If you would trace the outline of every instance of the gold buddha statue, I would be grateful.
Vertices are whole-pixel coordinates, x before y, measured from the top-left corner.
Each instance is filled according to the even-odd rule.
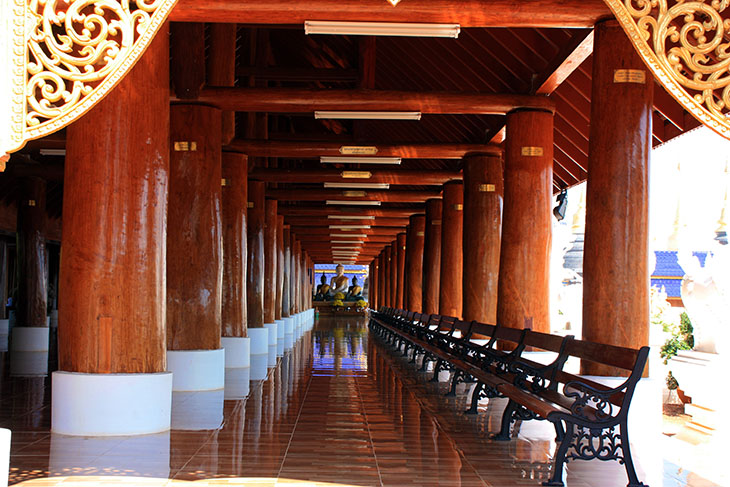
[[[344,273],[344,268],[340,263],[336,267],[336,275],[331,279],[330,284],[330,292],[333,294],[340,292],[344,294],[347,293],[348,287],[348,280]]]
[[[362,287],[358,285],[358,281],[356,276],[353,276],[352,280],[352,284],[349,288],[345,299],[349,301],[355,301],[361,299],[362,291]]]

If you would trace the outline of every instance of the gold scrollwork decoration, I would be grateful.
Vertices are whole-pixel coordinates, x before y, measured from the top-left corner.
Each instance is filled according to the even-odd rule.
[[[613,12],[644,61],[667,91],[690,113],[702,123],[730,140],[730,0],[604,0]]]
[[[127,73],[144,52],[174,6],[177,0],[13,0],[12,59],[12,111],[10,136],[7,141],[0,136],[0,152],[10,152],[20,149],[27,141],[48,135],[64,127],[88,111],[107,94]]]

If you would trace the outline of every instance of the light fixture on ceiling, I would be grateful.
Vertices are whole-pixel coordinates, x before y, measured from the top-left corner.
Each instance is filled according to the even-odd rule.
[[[360,245],[364,243],[363,241],[359,241],[353,240],[352,241],[348,240],[334,240],[330,242],[333,244],[358,244]]]
[[[345,237],[362,238],[366,238],[369,236],[365,234],[330,234],[330,237]]]
[[[367,216],[359,215],[361,216],[353,215],[328,215],[328,219],[341,220],[373,220],[376,218],[373,216]]]
[[[330,163],[349,164],[355,163],[360,164],[390,164],[397,165],[401,164],[402,159],[399,157],[372,157],[350,156],[320,156],[320,162],[324,164]]]
[[[387,0],[393,7],[397,6],[397,4],[401,1],[399,0]]]
[[[329,229],[342,230],[367,229],[369,229],[372,227],[369,225],[329,225]]]
[[[359,200],[361,201],[354,200],[350,201],[346,200],[326,200],[326,205],[351,205],[374,206],[380,206],[382,202],[374,200]]]
[[[391,184],[387,183],[346,183],[328,182],[324,182],[324,188],[335,189],[389,189]]]
[[[353,35],[386,36],[429,37],[435,37],[458,38],[460,31],[460,24],[403,23],[375,22],[352,22],[330,21],[304,21],[305,34]]]
[[[314,114],[315,119],[350,120],[406,120],[417,121],[422,119],[422,113],[417,111],[315,111]]]

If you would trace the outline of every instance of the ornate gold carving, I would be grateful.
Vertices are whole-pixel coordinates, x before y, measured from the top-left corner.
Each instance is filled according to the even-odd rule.
[[[177,0],[13,0],[11,41],[12,45],[11,107],[10,134],[0,134],[0,153],[16,151],[28,141],[57,131],[80,117],[103,98],[122,79],[144,52]]]
[[[730,0],[605,0],[624,29],[644,61],[658,80],[681,105],[702,123],[730,140],[730,43],[727,39],[730,29]]]

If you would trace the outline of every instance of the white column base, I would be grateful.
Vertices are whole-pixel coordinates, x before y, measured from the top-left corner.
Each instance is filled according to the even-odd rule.
[[[225,351],[223,348],[216,350],[167,350],[167,370],[173,373],[173,391],[210,391],[224,388]]]
[[[277,342],[277,323],[264,323],[264,328],[268,330],[268,347],[276,346]]]
[[[171,426],[173,430],[195,431],[220,429],[223,423],[224,398],[225,394],[223,389],[215,390],[188,392],[174,392],[172,396],[172,415]]]
[[[49,471],[50,477],[74,477],[69,482],[84,485],[103,485],[104,481],[100,479],[74,479],[78,477],[96,477],[100,475],[114,475],[110,472],[134,472],[133,477],[125,479],[128,485],[139,484],[144,485],[145,481],[141,477],[149,479],[164,479],[170,477],[170,431],[160,433],[123,438],[117,437],[77,437],[52,434],[50,440]],[[125,452],[139,452],[139,455],[104,455],[120,445]],[[93,468],[89,468],[90,459],[93,459]],[[110,478],[107,482],[117,482]]]
[[[221,345],[225,352],[225,368],[243,368],[250,367],[250,351],[251,339],[247,337],[221,337]]]
[[[49,355],[48,351],[16,351],[10,350],[10,375],[17,377],[44,377],[48,375],[48,367]]]
[[[227,368],[225,371],[225,380],[224,399],[228,400],[243,399],[247,397],[250,392],[250,386],[251,370],[250,366],[245,368]]]
[[[52,373],[52,415],[51,432],[58,434],[77,436],[119,436],[152,434],[169,430],[170,426],[173,375],[169,372],[141,374],[89,374],[58,371]]]
[[[267,354],[269,341],[268,336],[269,330],[266,328],[249,328],[247,333],[251,340],[250,351],[251,356],[256,355]]]
[[[283,337],[282,339],[278,341],[277,345],[277,349],[276,351],[277,357],[281,357],[284,356],[286,339]]]
[[[0,487],[7,487],[8,483],[9,463],[11,436],[11,431],[8,429],[0,428]]]
[[[252,381],[265,380],[267,376],[268,353],[264,354],[259,354],[251,355],[250,380]]]
[[[276,321],[277,325],[277,343],[282,340],[283,340],[285,333],[285,324],[287,319],[288,318],[284,317]]]
[[[277,345],[274,345],[269,347],[268,354],[267,365],[270,369],[271,368],[276,366],[277,358]]]
[[[12,329],[11,351],[30,352],[48,352],[49,348],[49,328],[45,327],[23,327],[17,326]]]
[[[294,339],[294,325],[296,320],[295,315],[288,318],[285,324],[286,329],[285,330],[285,350],[289,350],[293,347]]]
[[[9,319],[0,319],[0,352],[8,352],[9,323]]]

